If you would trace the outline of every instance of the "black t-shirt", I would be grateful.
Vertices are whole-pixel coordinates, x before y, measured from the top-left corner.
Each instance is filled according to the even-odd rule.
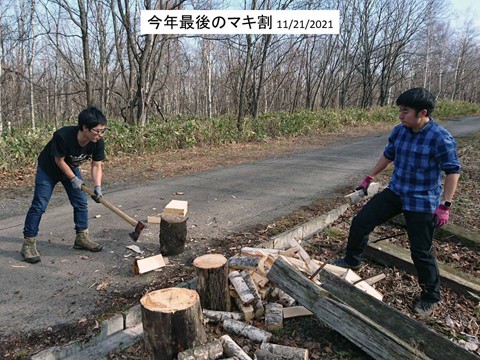
[[[105,156],[104,149],[104,141],[102,138],[97,142],[89,142],[82,148],[78,142],[77,135],[79,130],[78,126],[67,126],[59,129],[54,133],[52,138],[39,155],[38,164],[52,179],[60,181],[68,180],[66,176],[55,163],[55,157],[64,157],[66,162],[72,169],[80,165],[87,160],[100,161],[104,160]]]

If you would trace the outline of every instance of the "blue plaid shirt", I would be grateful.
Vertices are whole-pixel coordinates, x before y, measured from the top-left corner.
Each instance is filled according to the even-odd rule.
[[[397,125],[391,132],[383,155],[394,163],[394,170],[388,187],[402,199],[403,210],[432,213],[438,207],[442,191],[442,170],[445,174],[460,173],[461,166],[457,156],[455,140],[450,133],[431,119],[419,132],[415,133],[410,129],[401,124]]]

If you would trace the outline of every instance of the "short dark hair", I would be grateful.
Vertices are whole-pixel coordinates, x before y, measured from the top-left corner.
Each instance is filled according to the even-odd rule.
[[[85,126],[90,130],[98,125],[107,125],[107,120],[104,114],[99,109],[94,106],[90,106],[80,112],[78,116],[78,126],[81,131],[83,128]]]
[[[399,96],[396,101],[397,106],[406,106],[415,109],[417,113],[424,109],[428,110],[427,111],[427,116],[431,114],[434,110],[435,106],[435,98],[429,91],[424,88],[413,88],[406,91]]]

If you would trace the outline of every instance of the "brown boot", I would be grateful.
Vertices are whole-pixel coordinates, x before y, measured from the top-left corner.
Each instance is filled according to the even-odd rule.
[[[98,252],[102,250],[102,246],[95,242],[89,239],[88,234],[88,230],[85,230],[85,231],[77,233],[76,236],[74,244],[74,249],[87,250],[93,252]]]
[[[36,248],[36,239],[34,238],[25,237],[21,252],[23,256],[25,261],[31,263],[37,263],[41,261],[40,256]]]

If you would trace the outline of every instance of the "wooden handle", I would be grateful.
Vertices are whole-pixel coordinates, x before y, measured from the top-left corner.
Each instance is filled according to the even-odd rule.
[[[109,202],[103,197],[99,198],[99,202],[123,219],[131,225],[135,227],[137,225],[138,221],[134,219],[125,213]],[[94,192],[89,189],[83,184],[82,185],[82,190],[91,196],[95,196]]]

